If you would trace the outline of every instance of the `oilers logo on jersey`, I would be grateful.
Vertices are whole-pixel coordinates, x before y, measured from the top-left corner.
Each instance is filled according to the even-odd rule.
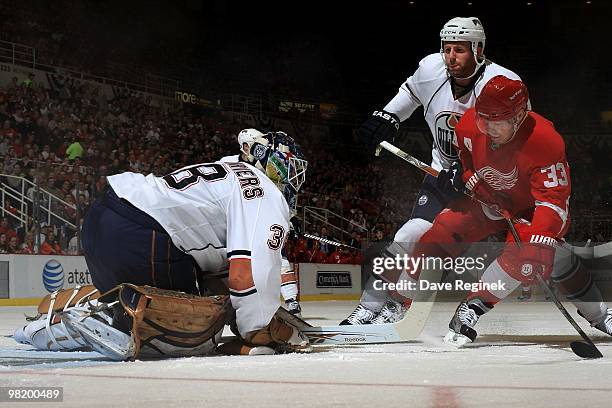
[[[458,158],[454,143],[455,145],[455,127],[462,115],[455,112],[443,111],[436,115],[434,125],[436,130],[436,134],[434,138],[434,142],[438,150],[445,159],[450,160],[455,160]]]

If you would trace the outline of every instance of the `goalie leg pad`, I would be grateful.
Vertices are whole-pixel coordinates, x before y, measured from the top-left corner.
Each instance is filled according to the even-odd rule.
[[[112,326],[112,318],[103,312],[92,313],[88,310],[81,310],[74,308],[62,314],[61,318],[64,325],[71,330],[79,334],[79,335],[90,348],[111,359],[117,361],[122,361],[130,358],[134,355],[135,345],[131,336],[117,329]]]
[[[142,287],[129,284],[122,284],[117,292],[121,304],[133,322],[131,333],[135,344],[135,359],[139,356],[183,356],[208,354],[215,349],[231,308],[228,296],[199,297],[179,292],[164,290],[146,286]]]
[[[55,314],[49,316],[45,314],[41,316],[38,320],[33,320],[23,327],[16,330],[13,337],[17,342],[34,346],[37,350],[60,351],[68,351],[89,349],[88,344],[80,335],[80,334],[69,327],[65,326],[61,321],[59,315]],[[87,310],[86,306],[84,307],[74,307],[69,309]]]
[[[75,288],[61,289],[49,294],[42,299],[38,306],[38,311],[39,315],[62,311],[74,306],[79,306],[84,304],[91,300],[97,299],[100,295],[99,291],[92,285],[87,285],[83,286],[76,286]]]
[[[66,289],[61,289],[53,292],[42,299],[38,306],[38,314],[34,317],[26,317],[29,323],[23,327],[16,330],[13,337],[17,342],[31,345],[40,350],[58,351],[63,350],[67,351],[87,348],[87,344],[78,333],[68,328],[60,318],[60,313],[72,309],[89,310],[89,302],[97,303],[95,299],[99,296],[99,292],[91,285]]]

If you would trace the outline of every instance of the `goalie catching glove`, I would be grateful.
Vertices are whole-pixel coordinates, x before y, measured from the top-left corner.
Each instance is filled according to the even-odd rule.
[[[295,352],[310,352],[312,349],[309,339],[300,330],[310,326],[306,322],[292,314],[285,309],[280,307],[272,318],[269,324],[258,330],[251,331],[245,335],[223,345],[219,346],[218,351],[223,354],[232,355],[281,354]]]

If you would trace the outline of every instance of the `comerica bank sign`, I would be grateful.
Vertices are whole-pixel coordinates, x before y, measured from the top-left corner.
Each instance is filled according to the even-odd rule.
[[[350,272],[340,271],[317,271],[317,275],[316,288],[352,288],[352,281]]]

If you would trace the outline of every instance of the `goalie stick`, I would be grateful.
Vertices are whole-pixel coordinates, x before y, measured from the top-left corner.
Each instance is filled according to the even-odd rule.
[[[408,313],[399,321],[394,323],[359,325],[316,326],[303,328],[302,332],[310,339],[312,345],[340,345],[363,344],[392,343],[405,342],[414,340],[419,336],[423,329],[434,303],[435,293],[423,300],[413,301]]]
[[[313,326],[302,319],[292,315],[280,306],[278,313],[286,321],[294,326],[310,339],[311,345],[324,346],[407,342],[416,339],[422,331],[433,306],[437,291],[416,291],[408,313],[399,321],[392,323],[360,325]],[[432,270],[424,270],[421,274],[431,281],[439,281],[442,275],[442,271]],[[333,245],[359,249],[354,247],[305,233],[301,236],[313,239]],[[233,336],[224,336],[220,342],[232,341]]]
[[[360,248],[359,248],[345,244],[339,242],[324,238],[314,235],[306,233],[303,233],[302,236],[311,239],[331,245],[340,247],[344,247],[352,249],[360,250]]]
[[[418,291],[407,314],[399,321],[394,323],[358,325],[313,326],[307,322],[291,314],[281,307],[277,313],[286,321],[295,327],[308,337],[312,345],[319,346],[335,346],[365,344],[395,343],[411,341],[416,339],[422,331],[433,307],[436,291]],[[221,342],[231,341],[235,336],[223,336]],[[440,279],[441,271],[438,276],[428,276],[428,279]]]
[[[580,327],[560,301],[555,294],[546,283],[540,273],[536,272],[536,277],[540,285],[545,292],[553,301],[556,306],[566,319],[585,341],[574,341],[570,343],[570,347],[575,354],[582,358],[589,358],[591,359],[604,357],[592,341]],[[384,149],[436,178],[439,172],[431,167],[386,141],[382,141],[377,147],[374,155],[379,156],[382,149]],[[521,219],[508,218],[498,209],[466,193],[469,197],[490,209],[506,219],[516,244],[520,247],[520,239],[513,223],[526,223],[531,224],[527,220]]]

